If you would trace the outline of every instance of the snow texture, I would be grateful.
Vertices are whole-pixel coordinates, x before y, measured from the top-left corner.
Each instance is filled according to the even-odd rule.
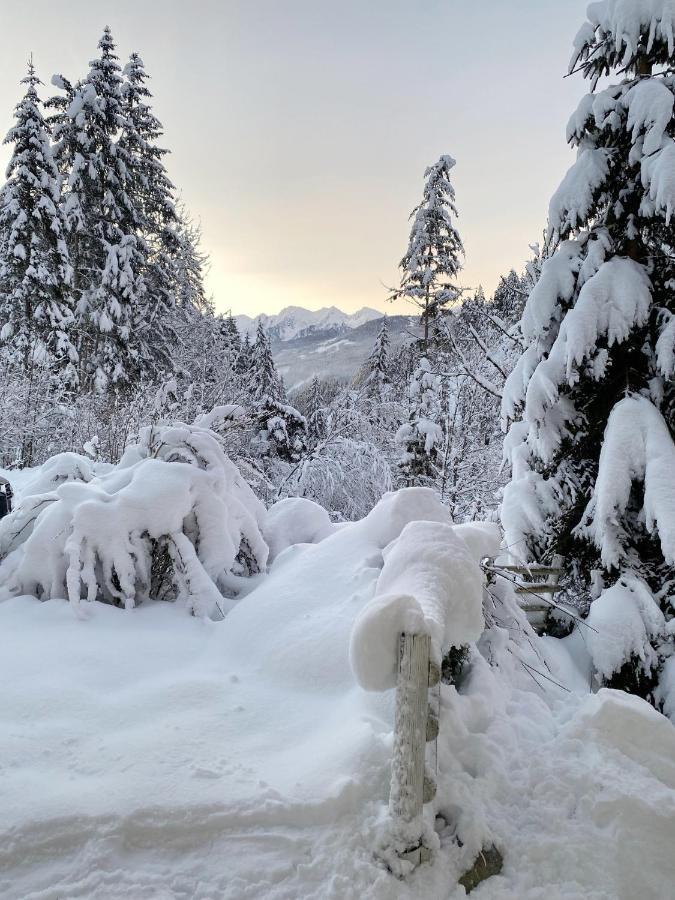
[[[263,533],[269,548],[269,561],[273,562],[283,550],[293,545],[309,543],[317,543],[327,537],[335,531],[337,526],[333,524],[327,511],[320,505],[310,500],[302,498],[288,498],[279,501],[270,507],[264,521]]]
[[[581,150],[576,161],[568,171],[556,192],[553,195],[549,205],[549,227],[561,234],[566,233],[583,224],[588,218],[593,206],[597,191],[606,180],[609,170],[610,151],[604,148],[588,148]]]

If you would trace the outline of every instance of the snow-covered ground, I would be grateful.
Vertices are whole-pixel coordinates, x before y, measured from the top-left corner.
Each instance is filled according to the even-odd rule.
[[[541,689],[496,632],[483,652],[499,662],[495,669],[474,649],[469,679],[459,689],[443,685],[436,807],[440,848],[432,865],[423,865],[406,882],[393,878],[374,856],[386,819],[392,742],[393,692],[368,693],[358,686],[347,657],[354,618],[373,597],[385,548],[411,520],[443,518],[425,491],[389,495],[366,521],[322,531],[320,543],[292,545],[278,555],[269,574],[252,578],[252,588],[221,623],[190,617],[179,604],[148,603],[129,611],[91,602],[80,619],[66,601],[17,597],[0,604],[0,896],[5,900],[156,898],[207,900],[250,898],[455,898],[465,895],[456,878],[472,863],[476,847],[493,842],[504,852],[504,871],[473,892],[477,900],[578,900],[665,900],[673,895],[675,872],[675,729],[645,702],[613,691],[591,695],[583,634],[537,644],[554,678],[570,691],[541,680]],[[542,672],[544,663],[534,655],[523,658]]]

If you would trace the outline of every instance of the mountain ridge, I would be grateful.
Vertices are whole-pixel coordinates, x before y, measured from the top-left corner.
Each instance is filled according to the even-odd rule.
[[[375,319],[383,318],[384,313],[369,307],[363,307],[353,313],[346,313],[334,306],[326,307],[316,310],[311,310],[298,306],[288,306],[276,314],[270,315],[262,313],[254,317],[243,314],[234,316],[239,331],[253,338],[259,322],[262,323],[271,340],[283,342],[313,335],[323,334],[335,336],[349,331]]]

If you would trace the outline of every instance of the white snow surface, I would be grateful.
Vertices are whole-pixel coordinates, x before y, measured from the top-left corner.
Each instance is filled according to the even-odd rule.
[[[579,153],[578,158],[565,175],[560,185],[552,197],[549,206],[549,226],[560,234],[574,228],[587,220],[591,210],[596,191],[606,180],[609,169],[609,157],[610,151],[605,148],[582,148]]]
[[[374,598],[386,550],[412,522],[439,523],[439,534],[452,527],[433,492],[414,488],[387,495],[365,520],[345,525],[315,544],[289,546],[222,622],[189,617],[175,604],[151,601],[127,610],[92,601],[82,619],[66,601],[14,597],[0,604],[0,735],[0,896],[5,900],[254,900],[403,900],[458,900],[466,894],[455,883],[482,846],[493,841],[504,853],[504,871],[473,892],[477,900],[665,900],[675,878],[672,837],[675,826],[675,729],[644,701],[608,690],[588,696],[588,656],[577,631],[563,641],[533,639],[533,648],[509,646],[507,632],[491,627],[477,645],[494,660],[492,667],[473,644],[470,671],[460,690],[442,685],[435,812],[439,847],[432,862],[400,882],[374,856],[386,822],[394,693],[367,693],[355,682],[347,656],[355,616]],[[472,528],[454,531],[475,558],[488,534]],[[518,657],[568,687],[570,694],[543,680],[539,688]]]
[[[332,522],[328,513],[322,506],[306,498],[293,497],[281,500],[271,506],[264,519],[263,534],[269,548],[269,560],[272,561],[278,557],[282,551],[294,545],[309,543],[317,543],[330,535],[339,527]]]

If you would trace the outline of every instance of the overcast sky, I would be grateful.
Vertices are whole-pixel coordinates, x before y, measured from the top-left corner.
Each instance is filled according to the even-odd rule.
[[[289,303],[314,308],[333,304],[350,311],[365,305],[385,309],[386,285],[393,285],[408,238],[408,214],[419,198],[424,168],[444,152],[456,157],[455,184],[466,257],[461,284],[493,290],[500,274],[522,266],[545,224],[548,199],[573,159],[565,141],[565,125],[585,87],[579,76],[564,79],[573,38],[585,17],[586,0],[203,0],[115,0],[115,4],[96,0],[33,0],[25,4],[0,0],[5,8],[0,43],[0,131],[9,127],[29,52],[45,85],[58,70],[73,80],[86,73],[104,25],[110,24],[122,59],[138,49],[152,78],[155,111],[164,124],[170,174],[195,218],[202,223],[204,247],[212,259],[208,285],[220,310],[273,313]],[[9,154],[2,148],[3,169]]]

